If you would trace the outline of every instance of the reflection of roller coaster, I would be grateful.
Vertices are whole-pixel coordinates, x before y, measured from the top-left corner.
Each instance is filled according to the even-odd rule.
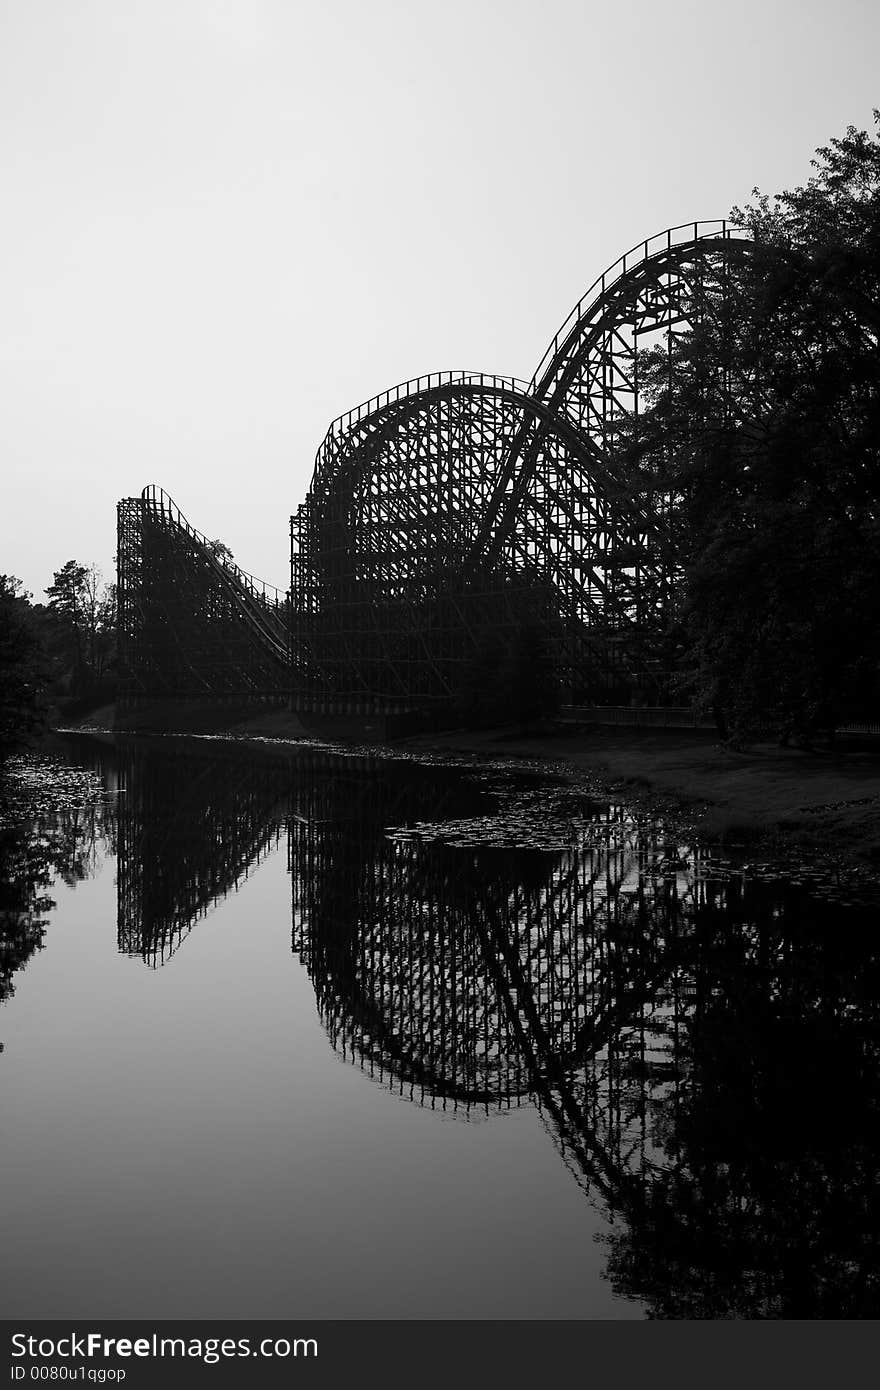
[[[355,836],[350,825],[294,823],[290,828],[296,946],[309,969],[326,1027],[335,1047],[383,1083],[423,1103],[484,1114],[533,1097],[542,1109],[567,1161],[580,1180],[613,1202],[632,1171],[643,1171],[655,1146],[646,1118],[651,1091],[664,1086],[673,1068],[667,978],[669,937],[694,908],[694,887],[657,868],[663,861],[662,835],[634,826],[622,811],[592,809],[576,833],[585,845],[555,853],[520,847],[465,848],[382,834],[379,826]]]
[[[713,877],[703,855],[669,842],[659,827],[637,823],[622,810],[572,802],[560,823],[570,847],[553,851],[508,846],[485,792],[452,771],[337,756],[318,750],[251,755],[195,744],[184,780],[175,769],[180,755],[155,751],[129,760],[120,839],[120,942],[157,964],[210,902],[231,888],[287,821],[293,904],[293,945],[308,971],[332,1046],[380,1083],[413,1100],[466,1118],[529,1102],[536,1104],[567,1167],[613,1222],[608,1268],[618,1290],[673,1316],[876,1316],[880,1309],[880,1188],[877,1183],[880,1136],[880,954],[869,916],[851,912],[842,930],[828,930],[830,908],[797,887]],[[432,838],[415,824],[459,817],[491,825],[486,842]],[[198,787],[203,813],[181,795],[183,782]]]
[[[483,374],[448,371],[402,383],[334,421],[320,449],[308,494],[291,521],[291,587],[289,601],[219,558],[155,487],[119,505],[120,640],[124,699],[160,695],[250,695],[291,692],[301,708],[385,710],[431,706],[455,700],[489,638],[512,652],[529,632],[550,646],[560,679],[575,694],[663,689],[666,672],[659,638],[676,579],[667,521],[673,500],[627,461],[622,438],[639,413],[639,350],[659,340],[672,341],[701,314],[723,311],[725,279],[748,243],[724,222],[700,222],[676,228],[641,243],[601,276],[576,305],[528,382]]]
[[[118,744],[120,779],[125,792],[119,823],[118,856],[119,950],[139,957],[154,967],[165,963],[196,924],[217,903],[225,899],[276,844],[286,808],[287,780],[271,762],[253,766],[222,744],[206,755],[203,745],[175,740],[174,754],[163,757],[134,740]]]

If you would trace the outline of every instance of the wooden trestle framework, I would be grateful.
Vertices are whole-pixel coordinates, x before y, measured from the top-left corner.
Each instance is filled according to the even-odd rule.
[[[219,559],[160,489],[119,503],[120,645],[124,701],[153,695],[289,695],[301,709],[387,712],[448,706],[458,700],[472,665],[492,646],[512,651],[525,632],[538,632],[561,685],[574,698],[662,700],[669,676],[661,638],[676,587],[676,559],[670,541],[669,514],[676,501],[627,464],[621,440],[639,414],[638,353],[664,340],[671,358],[675,336],[693,326],[697,305],[723,304],[727,268],[746,243],[742,232],[722,221],[685,224],[642,242],[607,270],[575,305],[528,382],[480,373],[444,372],[404,382],[333,421],[318,452],[309,492],[291,520],[291,583],[285,596]]]

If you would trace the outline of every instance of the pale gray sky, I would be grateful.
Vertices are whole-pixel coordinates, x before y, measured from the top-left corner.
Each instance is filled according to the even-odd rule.
[[[226,540],[244,568],[287,586],[287,519],[308,486],[314,454],[332,417],[399,380],[432,370],[466,368],[528,377],[561,320],[594,277],[632,243],[672,223],[724,215],[757,184],[770,193],[806,180],[812,151],[852,123],[867,128],[880,97],[880,7],[872,0],[632,0],[624,6],[588,0],[163,0],[0,0],[0,440],[2,447],[0,571],[17,573],[37,597],[68,557],[112,571],[116,499],[159,481],[200,529]]]

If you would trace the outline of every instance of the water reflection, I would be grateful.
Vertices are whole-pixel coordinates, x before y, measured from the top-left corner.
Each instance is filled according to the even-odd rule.
[[[154,967],[165,963],[201,918],[244,880],[277,843],[286,816],[289,776],[282,760],[250,759],[233,746],[217,742],[175,739],[173,752],[157,748],[154,741],[122,741],[118,751],[119,776],[123,788],[118,843],[118,937],[120,950]]]
[[[42,945],[45,934],[45,925],[54,903],[47,891],[52,881],[51,857],[47,850],[31,832],[30,827],[14,826],[0,829],[0,951],[0,1003],[14,993],[13,977]]]
[[[619,1291],[644,1300],[655,1317],[876,1317],[880,1306],[878,1143],[878,1035],[880,980],[874,924],[865,912],[841,918],[801,893],[730,885],[725,892],[698,900],[676,952],[684,994],[674,1016],[679,1036],[669,1090],[647,1095],[661,1157],[628,1190],[624,1224],[610,1242],[609,1275]]]
[[[11,760],[0,771],[0,989],[0,1004],[14,993],[14,976],[43,945],[46,925],[56,903],[49,891],[57,878],[70,887],[93,876],[116,841],[116,800],[115,757],[102,754],[99,746],[89,755],[95,771],[91,777],[81,771],[79,754],[57,739],[40,758]]]
[[[721,874],[703,850],[675,843],[663,827],[567,789],[466,776],[454,769],[336,755],[320,749],[252,751],[202,739],[163,745],[133,740],[119,746],[118,892],[120,949],[155,967],[167,963],[187,933],[285,837],[292,894],[292,945],[308,971],[326,1032],[338,1053],[411,1100],[468,1119],[534,1103],[566,1167],[608,1220],[607,1276],[615,1290],[657,1317],[866,1317],[880,1314],[880,1124],[880,949],[870,908],[838,908],[798,883]],[[50,865],[21,860],[12,958],[39,945]]]

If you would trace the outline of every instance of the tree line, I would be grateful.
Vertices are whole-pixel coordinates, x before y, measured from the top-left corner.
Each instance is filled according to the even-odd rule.
[[[114,698],[116,659],[116,585],[104,582],[99,567],[70,560],[54,573],[52,584],[45,589],[46,603],[36,602],[17,577],[0,573],[0,755],[45,729],[51,705],[83,708]]]

